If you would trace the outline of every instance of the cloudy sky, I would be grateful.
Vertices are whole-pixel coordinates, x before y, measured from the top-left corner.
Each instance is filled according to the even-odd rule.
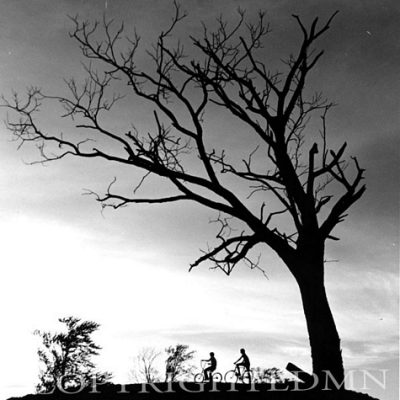
[[[93,198],[81,195],[85,188],[104,189],[117,171],[104,163],[68,159],[45,166],[26,164],[38,157],[32,147],[19,150],[4,127],[0,127],[0,241],[1,245],[0,296],[2,329],[0,335],[0,395],[4,397],[32,392],[38,377],[37,340],[31,333],[36,329],[57,329],[57,317],[73,315],[99,322],[102,326],[96,337],[103,349],[98,361],[101,367],[114,372],[115,382],[128,382],[133,358],[140,348],[150,345],[159,349],[178,343],[188,343],[203,358],[210,351],[216,352],[221,370],[230,368],[241,346],[246,348],[254,365],[284,367],[289,360],[309,371],[311,365],[306,328],[296,284],[280,261],[266,249],[261,249],[268,280],[259,273],[240,268],[230,277],[202,266],[188,274],[188,266],[214,238],[216,227],[208,223],[215,215],[193,204],[131,207],[102,213]],[[329,129],[333,143],[348,142],[348,155],[357,155],[366,172],[367,193],[351,210],[349,218],[335,231],[342,241],[327,246],[328,258],[337,262],[327,263],[326,282],[329,298],[342,340],[346,368],[388,369],[388,389],[385,393],[374,387],[370,392],[386,399],[396,399],[398,352],[398,263],[399,93],[400,87],[399,6],[397,1],[295,1],[255,0],[237,1],[185,0],[181,3],[190,16],[178,30],[181,36],[198,32],[202,21],[212,26],[216,17],[223,12],[227,19],[234,18],[236,6],[246,7],[251,15],[262,6],[273,29],[268,44],[268,62],[275,66],[281,57],[293,50],[298,42],[298,30],[290,14],[298,14],[308,21],[317,16],[326,18],[338,9],[340,13],[328,34],[319,43],[326,51],[310,82],[312,90],[320,90],[338,105],[329,116]],[[67,16],[79,14],[84,18],[98,19],[105,15],[118,21],[123,19],[129,28],[135,26],[147,44],[155,39],[159,30],[168,25],[172,11],[171,2],[158,0],[0,0],[0,90],[6,97],[14,90],[22,92],[30,85],[40,86],[48,93],[61,93],[64,89],[63,79],[82,76],[82,58],[75,42],[67,36],[73,26]],[[134,110],[123,109],[107,123],[118,126],[123,122],[146,126],[146,110],[136,103]],[[56,131],[63,126],[57,115],[49,112],[41,118],[46,126]],[[212,114],[213,123],[225,130],[235,125]],[[130,174],[134,185],[140,176],[133,170]],[[243,144],[238,138],[234,145],[240,149]],[[7,117],[3,108],[1,118]]]

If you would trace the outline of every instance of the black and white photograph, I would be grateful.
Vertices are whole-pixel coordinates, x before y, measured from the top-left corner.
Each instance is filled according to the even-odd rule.
[[[263,400],[397,400],[399,396],[399,322],[400,2],[391,0],[0,0],[0,249],[0,400]]]

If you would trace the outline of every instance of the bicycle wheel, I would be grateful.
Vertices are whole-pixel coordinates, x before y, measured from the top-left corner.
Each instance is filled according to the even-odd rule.
[[[250,384],[252,382],[253,378],[251,371],[246,371],[242,374],[241,379],[244,384]]]
[[[231,370],[227,372],[224,377],[224,381],[227,383],[236,383],[238,381],[238,377],[235,370]]]
[[[222,377],[221,373],[217,372],[218,373],[213,373],[212,376],[212,381],[215,382],[220,382],[222,381]]]
[[[203,373],[196,373],[198,374],[194,375],[194,382],[197,383],[202,383],[204,381],[204,377]]]

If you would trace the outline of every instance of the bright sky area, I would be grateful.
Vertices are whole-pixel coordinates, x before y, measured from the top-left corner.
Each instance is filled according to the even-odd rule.
[[[0,127],[0,156],[3,164],[0,173],[0,241],[1,245],[0,294],[2,328],[0,334],[0,394],[1,398],[33,392],[38,373],[37,340],[32,334],[35,329],[47,330],[58,329],[57,318],[72,315],[101,323],[96,339],[103,348],[98,360],[99,367],[111,371],[115,382],[129,382],[133,357],[144,345],[162,350],[167,346],[183,342],[198,352],[196,362],[214,350],[221,370],[229,369],[238,357],[240,348],[245,346],[254,366],[283,368],[289,360],[309,371],[311,363],[304,317],[296,284],[282,263],[266,249],[262,249],[262,261],[269,279],[258,272],[240,268],[230,277],[202,266],[188,274],[188,266],[215,237],[216,227],[209,223],[214,214],[195,205],[135,206],[101,214],[99,205],[90,196],[81,196],[84,188],[105,188],[116,172],[105,164],[68,159],[45,166],[25,164],[38,156],[31,147],[18,151],[5,127]],[[290,14],[297,13],[307,21],[317,15],[324,19],[338,8],[341,12],[321,45],[326,51],[313,79],[313,87],[338,104],[328,122],[334,142],[348,140],[349,155],[357,155],[366,170],[368,192],[350,211],[350,217],[334,232],[342,241],[328,245],[328,259],[337,261],[326,264],[327,291],[342,341],[346,369],[388,370],[388,388],[384,392],[375,385],[369,392],[385,400],[398,399],[398,220],[399,49],[399,7],[396,1],[310,1],[234,1],[181,1],[190,16],[180,34],[190,33],[189,27],[199,28],[201,19],[211,24],[222,11],[228,19],[234,18],[236,6],[242,5],[252,13],[260,7],[265,9],[272,28],[270,56],[274,61],[296,44],[296,26]],[[98,19],[105,15],[136,26],[148,44],[169,20],[172,9],[169,1],[119,0],[97,1],[1,0],[0,31],[0,91],[8,97],[13,89],[21,92],[29,85],[40,86],[48,92],[63,91],[63,78],[82,75],[81,57],[77,46],[68,36],[72,24],[66,16],[79,14],[85,18]],[[51,129],[57,130],[58,116],[45,115]],[[121,113],[138,121],[141,112]],[[134,185],[140,176],[133,172]],[[213,121],[222,126],[226,121]]]

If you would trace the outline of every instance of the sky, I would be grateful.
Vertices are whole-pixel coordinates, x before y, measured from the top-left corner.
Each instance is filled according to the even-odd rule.
[[[98,359],[99,367],[113,372],[115,382],[129,382],[134,356],[143,346],[151,346],[161,350],[170,345],[185,343],[197,351],[196,363],[214,350],[221,370],[229,369],[238,357],[240,348],[245,346],[254,366],[282,368],[290,361],[310,371],[311,363],[305,321],[296,284],[282,263],[266,248],[262,249],[262,261],[268,276],[240,267],[229,277],[204,265],[188,273],[188,266],[215,237],[216,227],[208,222],[216,215],[194,204],[140,205],[102,213],[99,205],[91,196],[81,196],[85,189],[103,190],[118,171],[112,165],[69,158],[46,165],[27,165],[38,156],[33,147],[18,149],[5,127],[0,126],[0,245],[0,296],[2,329],[0,333],[0,398],[33,392],[38,373],[37,338],[32,334],[35,329],[58,330],[58,317],[71,315],[100,322],[101,328],[95,337],[103,349]],[[334,233],[342,239],[327,246],[327,258],[336,262],[326,263],[326,285],[329,299],[342,342],[344,362],[347,369],[365,369],[379,374],[382,369],[389,369],[386,391],[371,383],[368,393],[387,400],[398,398],[398,328],[399,126],[400,53],[398,20],[400,12],[398,1],[278,1],[191,0],[180,2],[189,15],[176,32],[181,37],[200,32],[202,20],[211,27],[222,12],[231,21],[238,6],[246,8],[251,16],[260,8],[265,9],[272,31],[268,39],[268,65],[275,65],[298,45],[298,29],[291,15],[298,14],[307,22],[318,16],[324,20],[336,10],[341,11],[319,45],[326,50],[310,81],[312,90],[320,90],[336,104],[328,119],[331,143],[348,142],[348,155],[356,155],[366,170],[367,192]],[[64,78],[83,77],[82,58],[78,47],[68,35],[72,28],[68,15],[100,20],[103,14],[118,21],[124,20],[128,30],[135,27],[148,45],[169,22],[172,14],[171,2],[158,0],[56,0],[0,0],[0,92],[9,97],[13,90],[23,93],[26,87],[37,86],[49,93],[63,93]],[[148,108],[137,102],[121,108],[107,123],[116,127],[133,122],[146,129]],[[46,129],[58,131],[67,128],[55,109],[48,109],[40,118]],[[211,111],[211,123],[224,134],[235,128],[235,123]],[[233,133],[229,139],[239,152],[245,145],[242,137]],[[134,185],[140,177],[136,170],[127,175]],[[160,190],[164,187],[153,181],[151,190]],[[6,119],[6,110],[0,109],[2,119]]]

